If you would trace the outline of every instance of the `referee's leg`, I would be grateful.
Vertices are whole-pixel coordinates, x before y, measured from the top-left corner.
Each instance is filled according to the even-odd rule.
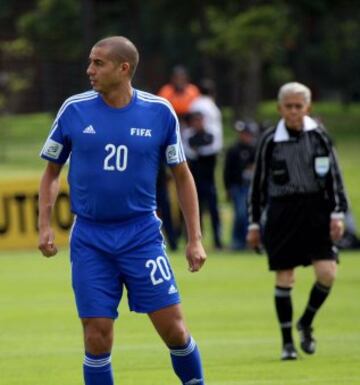
[[[317,281],[318,282],[322,285],[327,287],[331,287],[333,284],[335,280],[337,271],[337,264],[335,260],[316,260],[318,261],[313,261],[313,264],[316,277]]]
[[[289,269],[285,270],[276,270],[276,283],[274,296],[275,298],[275,308],[281,332],[282,342],[282,351],[281,360],[292,360],[297,358],[297,353],[294,345],[292,333],[293,310],[291,293],[295,280],[295,274],[294,269]]]
[[[332,260],[317,260],[313,261],[313,265],[315,273],[316,280],[312,288],[310,293],[308,302],[304,312],[302,316],[299,321],[302,326],[306,328],[310,328],[313,322],[315,316],[322,305],[325,301],[329,294],[332,286],[335,280],[337,270],[337,266],[336,261]]]
[[[180,304],[175,304],[153,312],[148,314],[152,322],[158,333],[170,350],[170,354],[173,367],[176,374],[179,378],[182,384],[190,384],[205,385],[200,354],[197,345],[187,329]]]
[[[301,342],[301,346],[304,351],[309,354],[315,353],[316,346],[314,338],[312,334],[313,330],[312,326],[314,318],[330,293],[331,289],[336,277],[337,265],[335,260],[315,260],[313,264],[316,280],[312,287],[306,307],[302,315],[297,324],[297,327],[300,333]]]

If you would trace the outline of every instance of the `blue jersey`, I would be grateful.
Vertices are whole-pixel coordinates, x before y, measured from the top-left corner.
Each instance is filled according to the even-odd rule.
[[[68,178],[72,211],[79,216],[97,222],[119,222],[150,213],[156,209],[156,180],[160,162],[165,159],[170,167],[185,161],[176,114],[169,103],[165,99],[134,89],[131,102],[123,108],[113,108],[107,105],[99,93],[92,91],[73,96],[65,101],[58,113],[48,138],[41,152],[41,157],[52,162],[63,164],[70,158],[70,165]]]

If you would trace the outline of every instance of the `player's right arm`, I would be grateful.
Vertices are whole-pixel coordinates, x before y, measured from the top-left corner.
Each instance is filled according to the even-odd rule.
[[[39,194],[39,217],[38,221],[39,233],[39,249],[45,257],[49,257],[53,256],[57,253],[57,249],[54,243],[54,233],[51,227],[51,214],[59,192],[59,177],[63,165],[49,161],[41,179]]]

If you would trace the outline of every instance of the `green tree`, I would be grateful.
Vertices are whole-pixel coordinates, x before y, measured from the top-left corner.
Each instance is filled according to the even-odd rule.
[[[7,112],[17,111],[16,110],[21,99],[20,95],[26,90],[30,88],[33,78],[33,72],[30,66],[23,66],[24,63],[27,63],[33,52],[27,41],[21,38],[18,38],[14,40],[5,42],[0,42],[0,55],[4,58],[0,80],[0,110]]]
[[[30,41],[36,51],[38,56],[58,60],[67,61],[76,59],[82,54],[82,41],[77,37],[82,35],[81,23],[78,22],[81,20],[81,3],[73,0],[37,0],[36,7],[32,10],[20,16],[17,23],[19,33]]]
[[[40,91],[43,104],[42,108],[48,110],[57,108],[64,98],[71,93],[79,92],[80,85],[84,85],[86,77],[82,75],[83,71],[85,51],[86,47],[84,33],[84,14],[82,8],[83,3],[75,0],[36,0],[32,9],[20,15],[17,20],[17,30],[20,36],[27,40],[33,49],[37,59],[37,68]]]
[[[201,48],[215,56],[220,56],[228,61],[232,70],[232,87],[234,107],[237,112],[243,116],[253,117],[261,97],[262,81],[264,64],[271,61],[273,66],[278,66],[286,48],[287,42],[296,32],[296,28],[291,28],[287,20],[287,9],[279,3],[271,5],[259,5],[248,8],[241,12],[232,14],[212,8],[207,11],[213,36],[201,42]],[[288,77],[288,73],[283,70],[284,77]]]

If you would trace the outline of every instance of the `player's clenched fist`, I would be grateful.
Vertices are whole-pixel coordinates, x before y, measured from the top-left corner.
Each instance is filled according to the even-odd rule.
[[[39,239],[39,245],[38,247],[39,249],[45,257],[49,257],[53,256],[58,252],[57,248],[54,243],[54,234],[51,228],[44,230],[40,230]]]
[[[204,249],[201,242],[197,242],[195,243],[190,243],[187,245],[186,254],[189,266],[189,271],[194,272],[199,271],[204,263],[205,263],[207,257]]]

